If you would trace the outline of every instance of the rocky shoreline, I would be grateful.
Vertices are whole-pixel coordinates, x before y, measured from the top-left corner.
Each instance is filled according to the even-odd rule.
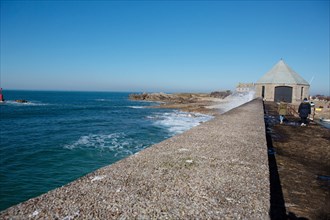
[[[152,106],[152,108],[164,108],[179,109],[183,111],[190,112],[195,112],[212,115],[216,115],[220,113],[218,109],[211,107],[217,105],[223,101],[227,97],[232,93],[229,90],[224,92],[200,93],[176,93],[172,94],[162,93],[152,93],[130,94],[129,97],[130,100],[141,101],[149,101],[158,102],[161,104],[157,106]]]

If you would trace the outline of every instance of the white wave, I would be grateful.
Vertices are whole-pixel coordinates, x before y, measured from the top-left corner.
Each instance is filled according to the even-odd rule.
[[[124,133],[113,133],[111,134],[92,134],[81,136],[78,140],[64,146],[65,149],[86,149],[90,148],[97,149],[102,151],[107,150],[115,153],[115,157],[125,155],[131,155],[135,152],[144,148],[143,144],[139,144],[131,138],[127,137]]]
[[[95,99],[95,101],[102,102],[111,102],[111,100],[109,99]]]
[[[51,105],[47,103],[43,103],[35,101],[30,101],[23,103],[18,102],[13,100],[6,100],[4,103],[4,104],[16,106],[42,106]]]
[[[158,114],[151,116],[153,117],[147,117],[150,119],[155,120],[154,124],[159,127],[161,127],[166,128],[169,132],[173,134],[177,134],[182,133],[187,130],[198,125],[203,122],[207,121],[213,118],[213,117],[208,115],[197,113],[190,113],[178,111],[172,111],[174,112],[166,113],[156,113]]]
[[[141,109],[146,107],[143,106],[127,106],[130,108],[137,109]]]
[[[219,109],[223,112],[226,112],[230,110],[246,103],[254,99],[255,95],[255,91],[249,91],[251,92],[241,93],[234,93],[231,95],[226,97],[224,101],[224,102],[219,105]]]

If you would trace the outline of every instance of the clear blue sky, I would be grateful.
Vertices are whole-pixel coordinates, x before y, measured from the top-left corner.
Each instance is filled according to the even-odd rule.
[[[234,89],[238,82],[255,82],[268,71],[282,58],[293,69],[309,82],[314,77],[311,87],[311,94],[321,93],[329,96],[330,79],[329,66],[329,1],[172,1],[17,1],[1,0],[1,86],[5,89],[121,91],[208,92],[216,90]]]

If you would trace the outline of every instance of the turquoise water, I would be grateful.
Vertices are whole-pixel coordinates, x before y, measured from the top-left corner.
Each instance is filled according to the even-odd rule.
[[[39,195],[57,187],[61,186],[103,166],[108,165],[137,152],[147,147],[188,129],[210,119],[209,115],[183,113],[176,110],[145,108],[158,103],[133,101],[128,100],[129,93],[91,92],[61,92],[27,91],[3,91],[6,102],[0,105],[1,116],[0,121],[1,128],[0,151],[0,211],[13,205]],[[24,99],[30,101],[27,103],[15,103],[15,99]]]

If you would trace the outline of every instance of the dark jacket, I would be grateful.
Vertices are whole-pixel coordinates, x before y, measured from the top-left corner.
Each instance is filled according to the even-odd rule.
[[[311,114],[311,107],[310,103],[306,102],[304,102],[300,104],[299,107],[298,112],[300,117],[308,117],[309,114]]]

